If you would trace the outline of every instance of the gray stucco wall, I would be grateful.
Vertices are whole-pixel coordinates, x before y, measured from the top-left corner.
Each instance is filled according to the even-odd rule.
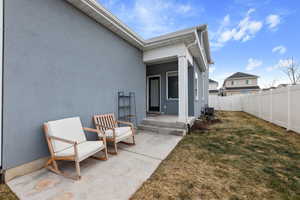
[[[195,100],[194,107],[194,111],[195,117],[199,117],[201,114],[202,103],[201,102],[203,92],[202,91],[203,87],[202,86],[202,76],[200,71],[196,63],[194,63],[195,68],[194,66],[195,73],[199,74],[198,75],[198,91],[199,97],[198,95],[198,100],[195,99],[194,102]]]
[[[194,112],[195,96],[194,86],[195,86],[194,78],[195,70],[193,66],[191,65],[189,65],[188,70],[188,103],[189,101],[188,108],[188,115],[190,116],[194,116]]]
[[[5,41],[4,86],[3,151],[4,158],[3,167],[7,169],[48,155],[48,151],[41,125],[46,121],[59,119],[67,117],[80,116],[84,126],[92,127],[92,114],[117,112],[117,91],[122,90],[136,92],[138,117],[141,121],[145,117],[146,103],[145,95],[146,81],[146,68],[142,61],[142,53],[117,36],[62,0],[5,0]]]
[[[161,103],[160,108],[161,112],[166,114],[173,115],[178,115],[178,100],[167,100],[166,93],[166,73],[170,71],[178,71],[178,63],[176,60],[175,62],[171,62],[167,63],[153,65],[147,66],[147,76],[156,75],[161,75]]]

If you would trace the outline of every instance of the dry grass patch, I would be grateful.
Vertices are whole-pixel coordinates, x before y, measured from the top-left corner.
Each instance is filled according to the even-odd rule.
[[[267,199],[300,200],[300,136],[294,133],[287,133],[284,129],[253,117],[247,114],[239,112],[219,112],[218,117],[223,122],[208,126],[208,130],[193,130],[193,133],[185,137],[174,150],[171,154],[160,166],[147,182],[133,195],[132,200],[149,199],[159,199],[174,200],[178,199],[187,200],[226,199],[230,200],[249,199]]]
[[[17,198],[6,185],[2,184],[0,184],[0,200],[17,200]]]

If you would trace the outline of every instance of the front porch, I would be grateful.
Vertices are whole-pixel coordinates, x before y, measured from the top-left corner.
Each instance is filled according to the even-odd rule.
[[[165,115],[174,115],[174,117],[165,117],[157,122],[164,122],[162,126],[159,123],[159,127],[168,128],[173,128],[175,127],[169,126],[171,122],[177,125],[181,125],[180,129],[187,129],[193,120],[188,116],[199,117],[204,107],[208,106],[208,70],[210,62],[207,58],[204,46],[204,34],[200,34],[203,27],[199,27],[195,30],[186,30],[182,32],[178,32],[178,37],[183,37],[182,39],[171,42],[174,35],[168,35],[152,39],[149,45],[144,49],[143,60],[146,65],[146,74],[147,86],[146,91],[147,111]],[[143,122],[141,126],[155,125],[153,124],[149,124],[149,121],[153,122],[153,118],[152,120],[146,118]]]
[[[190,127],[195,123],[196,117],[190,116],[187,119],[185,123],[181,121],[179,116],[175,115],[171,115],[153,114],[147,114],[147,116],[142,122],[140,126],[139,124],[139,129],[163,134],[174,135],[184,136],[188,132]]]
[[[169,123],[171,125],[184,126],[188,125],[192,126],[193,125],[195,120],[196,120],[196,117],[192,116],[189,116],[186,123],[181,122],[178,116],[174,115],[166,115],[154,114],[150,114],[148,113],[146,118],[145,119],[145,120],[154,122],[159,123],[159,122],[164,123]]]

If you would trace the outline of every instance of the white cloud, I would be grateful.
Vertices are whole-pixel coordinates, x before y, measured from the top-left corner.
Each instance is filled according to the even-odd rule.
[[[268,24],[269,29],[273,30],[277,30],[278,26],[281,22],[281,18],[280,16],[275,14],[270,14],[272,15],[267,16],[266,20],[267,26]]]
[[[228,26],[230,23],[230,16],[228,13],[224,18],[222,24],[222,26]]]
[[[249,15],[254,12],[257,11],[253,8],[252,8],[248,10],[247,14]]]
[[[182,4],[184,5],[179,5],[177,11],[178,12],[184,14],[190,12],[192,10],[192,6],[187,4]]]
[[[123,21],[140,34],[145,38],[149,38],[164,34],[178,30],[179,29],[186,28],[190,25],[179,23],[184,19],[191,17],[194,17],[201,14],[204,10],[201,6],[192,4],[188,2],[182,2],[170,0],[134,0],[129,2],[125,4],[122,0],[97,0],[102,3]]]
[[[280,84],[285,84],[290,83],[290,81],[287,76],[283,76],[282,73],[278,73],[280,74],[275,74],[267,75],[269,74],[260,75],[261,78],[259,79],[260,85],[263,88],[275,87],[279,85]]]
[[[285,52],[286,54],[287,48],[282,45],[278,46],[277,46],[272,49],[272,52],[275,53],[284,54]]]
[[[246,69],[248,71],[250,71],[258,67],[259,67],[264,63],[261,61],[256,59],[250,58],[249,57],[248,62]]]
[[[212,39],[211,43],[213,51],[214,50],[216,50],[222,47],[228,42],[233,40],[238,41],[245,42],[251,39],[262,29],[263,25],[264,24],[260,21],[253,20],[250,15],[256,11],[253,8],[248,10],[244,18],[239,21],[239,23],[233,26],[230,25],[231,21],[230,20],[230,15],[226,15],[223,19],[219,28],[217,32],[212,34]]]
[[[277,64],[274,65],[267,68],[267,71],[271,71],[281,68],[285,68],[291,66],[291,65],[293,62],[293,60],[291,59],[280,59]]]

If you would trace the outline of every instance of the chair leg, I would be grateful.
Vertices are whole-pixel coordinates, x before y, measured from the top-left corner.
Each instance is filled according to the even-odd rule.
[[[51,169],[53,171],[54,170],[56,172],[60,172],[60,171],[58,167],[57,162],[52,158],[50,158],[45,165],[45,168]]]
[[[115,153],[118,154],[117,146],[117,142],[114,142],[114,145]]]
[[[108,148],[104,148],[102,151],[104,152],[104,156],[99,157],[97,156],[98,157],[95,156],[90,157],[97,160],[105,161],[108,160],[107,149]]]
[[[107,147],[105,147],[104,152],[106,160],[108,160],[108,154]]]
[[[77,180],[80,180],[81,178],[80,169],[80,165],[78,161],[75,161],[76,170],[77,174]]]
[[[133,145],[137,144],[135,142],[135,136],[133,135],[132,137]]]
[[[130,137],[132,138],[132,142],[121,141],[120,143],[126,144],[127,145],[132,146],[136,144],[135,141],[135,136],[133,135]]]
[[[58,167],[57,163],[53,158],[52,160],[53,166],[55,170],[60,171]]]

